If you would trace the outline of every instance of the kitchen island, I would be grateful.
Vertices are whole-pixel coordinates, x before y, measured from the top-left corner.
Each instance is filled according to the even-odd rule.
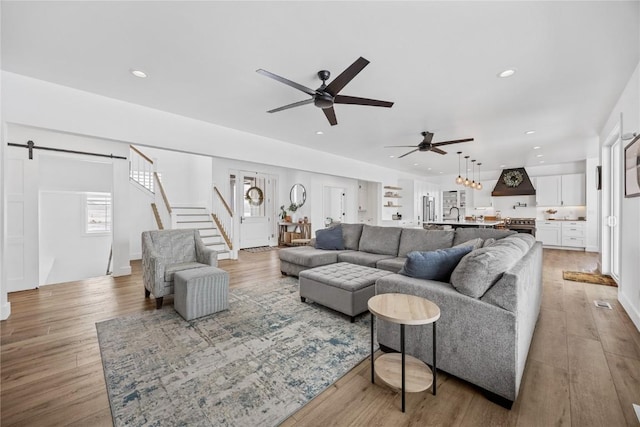
[[[500,220],[486,221],[482,221],[452,220],[444,220],[442,221],[432,221],[426,222],[423,224],[435,225],[439,225],[443,226],[448,225],[453,228],[466,227],[489,228],[494,228],[498,226],[504,225],[504,221]]]

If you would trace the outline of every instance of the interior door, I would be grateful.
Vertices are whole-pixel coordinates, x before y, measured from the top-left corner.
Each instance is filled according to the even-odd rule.
[[[610,169],[611,173],[611,214],[606,221],[611,230],[610,237],[610,264],[612,277],[619,282],[620,266],[620,228],[618,225],[620,214],[620,210],[622,190],[622,147],[621,141],[619,138],[611,147],[611,153],[610,157],[611,161]]]
[[[325,223],[329,222],[329,218],[333,222],[344,222],[346,214],[345,211],[345,188],[324,186],[324,191],[323,212],[324,210]]]
[[[236,187],[237,212],[241,212],[239,230],[240,249],[253,247],[268,246],[270,243],[271,232],[269,211],[271,184],[269,178],[265,175],[253,172],[241,172]]]

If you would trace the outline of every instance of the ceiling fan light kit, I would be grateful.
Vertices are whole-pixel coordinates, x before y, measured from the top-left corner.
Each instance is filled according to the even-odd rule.
[[[334,108],[334,104],[343,104],[364,105],[389,108],[393,106],[393,102],[342,95],[338,94],[357,74],[369,64],[369,61],[364,58],[360,57],[331,82],[327,86],[326,82],[330,77],[330,72],[327,70],[321,70],[317,74],[322,83],[318,89],[314,90],[265,70],[261,69],[256,70],[257,73],[273,79],[305,93],[312,98],[290,104],[274,109],[267,111],[273,113],[313,103],[317,107],[321,109],[332,126],[337,125],[337,120]]]
[[[402,158],[417,151],[425,152],[430,151],[443,155],[447,154],[447,152],[439,148],[439,146],[472,141],[475,140],[472,138],[468,138],[456,140],[452,140],[433,143],[432,140],[434,135],[432,132],[424,131],[420,133],[423,137],[423,141],[419,144],[414,146],[385,146],[385,148],[394,148],[399,147],[414,148],[414,149],[398,157],[398,158]]]

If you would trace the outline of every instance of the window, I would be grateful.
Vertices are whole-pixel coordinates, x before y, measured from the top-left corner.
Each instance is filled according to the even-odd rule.
[[[85,225],[86,229],[86,233],[90,234],[99,233],[107,233],[111,232],[112,224],[112,216],[111,193],[86,193],[86,221]]]

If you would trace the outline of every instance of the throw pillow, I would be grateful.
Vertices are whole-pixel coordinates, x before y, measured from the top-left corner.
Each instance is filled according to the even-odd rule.
[[[448,282],[452,272],[463,257],[472,251],[471,245],[455,248],[439,249],[435,251],[424,252],[414,251],[407,254],[407,259],[400,273],[409,277],[446,282]]]
[[[462,247],[471,246],[473,250],[481,248],[483,244],[483,239],[481,238],[476,238],[463,242],[451,247],[453,247],[457,248],[458,247]]]
[[[496,241],[496,239],[494,238],[489,238],[485,240],[482,247],[487,247],[493,245]]]
[[[315,248],[319,249],[332,250],[344,250],[344,247],[342,231],[342,225],[337,225],[337,226],[325,229],[317,230],[316,233],[316,237]]]

